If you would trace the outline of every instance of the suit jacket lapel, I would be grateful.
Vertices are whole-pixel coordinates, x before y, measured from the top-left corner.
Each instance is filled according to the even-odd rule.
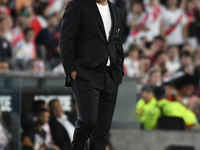
[[[90,8],[95,16],[95,17],[97,20],[104,35],[106,42],[107,40],[106,35],[104,27],[102,17],[101,19],[101,15],[99,11],[95,0],[89,0],[87,1]]]
[[[108,2],[110,10],[112,22],[112,25],[109,37],[108,41],[109,43],[111,39],[113,34],[116,23],[117,20],[115,11],[114,10],[113,6],[109,0],[108,1]]]

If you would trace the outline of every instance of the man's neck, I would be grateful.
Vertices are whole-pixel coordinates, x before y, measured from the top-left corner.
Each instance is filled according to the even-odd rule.
[[[103,6],[107,5],[108,1],[109,0],[96,0],[96,4],[97,2],[98,4]]]
[[[55,28],[51,27],[48,27],[48,29],[50,33],[54,32]]]
[[[169,6],[169,9],[173,11],[177,10],[176,9],[176,6]]]
[[[152,7],[156,6],[156,3],[155,2],[151,2],[150,1],[149,6]]]
[[[37,126],[40,131],[42,130],[42,124],[41,126],[38,122]]]

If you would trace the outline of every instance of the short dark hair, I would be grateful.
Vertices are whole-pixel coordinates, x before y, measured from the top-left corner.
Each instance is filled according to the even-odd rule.
[[[58,17],[56,15],[58,14],[54,13],[49,15],[45,18],[48,20],[53,17]]]
[[[194,76],[190,75],[186,73],[186,74],[183,75],[179,77],[174,79],[173,82],[173,84],[176,89],[180,89],[185,86],[192,85],[195,87],[196,87],[198,83],[198,79]]]
[[[165,69],[161,71],[161,75],[163,75],[167,72],[169,71],[166,69]]]
[[[25,36],[28,32],[33,31],[35,31],[31,28],[29,27],[27,28],[25,28],[23,32]]]
[[[155,59],[157,59],[160,55],[165,54],[163,51],[158,51],[155,55]]]
[[[0,63],[1,63],[5,62],[9,64],[8,60],[4,58],[2,58],[1,60],[0,58]]]
[[[145,6],[143,2],[139,0],[138,0],[134,3],[133,4],[133,5],[137,4],[141,5],[141,6],[144,12],[145,10],[146,12]]]
[[[38,101],[34,101],[32,107],[32,111],[35,116],[40,108],[41,110],[41,106],[45,105],[45,101],[43,100],[36,100]]]
[[[161,100],[161,99],[165,98],[165,90],[163,86],[158,86],[154,88],[154,96],[155,96],[157,100]]]
[[[153,86],[149,84],[145,85],[144,85],[141,90],[142,91],[148,91],[153,93],[154,91],[154,86]]]
[[[171,50],[173,48],[179,48],[177,46],[173,46],[171,45],[167,47],[167,51]]]
[[[49,114],[49,110],[44,108],[42,108],[38,110],[36,114],[38,115],[44,112],[48,112]]]
[[[153,40],[159,40],[164,41],[164,38],[161,36],[157,36],[153,38],[155,39]]]
[[[132,43],[129,47],[129,52],[132,51],[136,50],[137,51],[139,52],[139,49],[137,45],[133,44]]]
[[[184,57],[184,56],[188,57],[192,57],[190,53],[186,51],[185,51],[180,54],[180,58]]]
[[[58,99],[54,99],[50,101],[49,104],[50,109],[52,109],[52,107],[53,103],[57,101],[60,102]]]

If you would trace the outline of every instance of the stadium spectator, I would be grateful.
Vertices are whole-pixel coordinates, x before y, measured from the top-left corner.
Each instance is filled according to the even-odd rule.
[[[175,101],[175,94],[176,94],[172,81],[172,77],[167,77],[169,78],[164,78],[162,83],[165,90],[165,95],[166,99],[168,99],[170,101]]]
[[[137,102],[136,107],[137,120],[141,122],[143,124],[145,120],[146,113],[147,113],[149,109],[156,104],[156,100],[154,96],[154,87],[151,85],[146,85],[142,88],[141,93],[141,99]]]
[[[131,78],[135,78],[140,77],[142,73],[140,72],[144,70],[141,70],[141,66],[139,58],[139,50],[136,45],[130,45],[129,51],[129,55],[126,59],[125,57],[124,63],[126,75]]]
[[[33,0],[16,0],[16,10],[18,14],[22,9],[23,8],[29,6],[31,6]]]
[[[13,49],[13,59],[16,61],[21,61],[19,60],[24,61],[22,62],[26,64],[29,63],[27,62],[36,58],[36,54],[35,43],[33,42],[34,38],[34,32],[32,28],[26,28],[24,31],[24,40],[20,41],[17,44],[16,42],[16,46]]]
[[[153,68],[146,74],[149,74],[149,77],[145,77],[147,78],[147,82],[144,80],[144,83],[148,83],[149,84],[154,86],[160,83],[162,78],[161,77],[161,72]]]
[[[174,73],[179,70],[181,66],[179,56],[179,51],[177,47],[173,46],[169,46],[167,49],[167,53],[168,59],[166,63],[166,67],[169,72],[173,74]]]
[[[7,129],[6,128],[6,127],[3,120],[2,119],[1,105],[0,107],[0,150],[5,150],[7,147],[8,149],[8,147],[10,140],[10,136],[11,136]]]
[[[6,38],[6,31],[7,21],[6,16],[5,14],[1,14],[0,12],[0,58],[3,59],[1,58],[6,59],[11,59],[12,57],[12,51],[11,46],[9,42]]]
[[[166,39],[169,46],[177,46],[180,48],[182,47],[184,43],[187,39],[187,19],[185,15],[183,10],[182,9],[178,7],[178,0],[167,0],[167,8],[163,16],[163,34]]]
[[[162,82],[165,78],[171,77],[171,73],[166,69],[164,70],[162,70],[161,74],[161,78]]]
[[[174,86],[175,92],[176,93],[175,96],[175,100],[180,102],[180,103],[184,105],[188,108],[189,108],[190,104],[190,98],[195,91],[196,87],[197,82],[198,83],[195,77],[188,74],[184,72],[177,72],[174,76],[172,81]]]
[[[30,26],[34,31],[36,36],[37,36],[40,30],[47,27],[47,22],[44,18],[43,16],[37,15],[34,11],[33,6],[28,6],[21,12],[27,13],[29,16],[29,22]]]
[[[199,10],[197,1],[191,0],[187,0],[186,3],[186,9],[185,7],[187,18],[187,22],[188,34],[188,38],[187,40],[193,48],[194,49],[196,50],[198,46],[197,32],[198,34],[197,28],[198,20]]]
[[[55,99],[51,101],[50,101],[49,105],[51,112],[51,118],[49,124],[51,128],[52,138],[53,136],[53,141],[54,141],[56,145],[58,145],[61,150],[68,150],[70,149],[70,145],[73,139],[73,135],[75,128],[75,120],[74,118],[70,116],[65,114],[59,101],[60,100]]]
[[[189,74],[193,74],[194,72],[194,67],[192,63],[192,57],[189,52],[182,52],[180,56],[181,67],[180,70],[183,71],[187,72]]]
[[[1,60],[0,61],[0,72],[4,72],[5,73],[9,72],[10,68],[9,62],[4,59],[3,59]]]
[[[42,0],[34,0],[32,3],[33,9],[35,14],[41,16],[45,17],[47,13],[48,9],[48,1]],[[51,1],[53,0],[49,0]]]
[[[28,126],[32,125],[32,123],[37,121],[38,120],[37,115],[37,114],[41,109],[45,109],[49,110],[49,106],[46,104],[44,100],[37,100],[39,101],[34,101],[33,105],[32,106],[32,111],[29,115],[28,113],[22,120],[24,121],[22,123],[25,130]],[[54,148],[54,150],[59,150],[59,149],[56,145],[52,144],[55,142],[53,142],[51,132],[50,127],[48,123],[48,122],[43,125],[42,126],[43,129],[46,133],[45,140],[45,144]]]
[[[183,48],[182,48],[181,52],[187,52],[192,56],[193,56],[195,51],[194,50],[190,44],[184,44]]]
[[[36,59],[32,61],[30,70],[33,72],[38,73],[44,73],[45,71],[46,70],[44,61],[39,59]]]
[[[46,109],[41,109],[37,112],[37,116],[38,120],[31,125],[25,130],[23,140],[23,150],[44,150],[49,146],[45,144],[45,142],[46,133],[43,129],[42,126],[48,122],[49,120],[50,114],[48,110]]]
[[[162,71],[168,69],[166,67],[167,57],[165,53],[161,51],[158,51],[155,55],[155,62],[153,68],[151,68],[151,69],[155,68],[154,69],[159,71],[162,72]]]
[[[192,111],[188,109],[179,102],[175,101],[176,102],[169,102],[165,97],[165,91],[163,87],[161,86],[157,87],[155,87],[154,92],[155,97],[157,100],[157,104],[151,107],[145,114],[143,123],[144,127],[144,129],[149,130],[156,129],[157,123],[158,123],[158,119],[162,116],[173,117],[178,117],[183,119],[185,123],[186,126],[190,128],[197,125],[198,123],[198,121],[195,115]]]
[[[150,32],[147,33],[147,38],[150,42],[152,41],[154,37],[159,36],[161,33],[161,23],[162,19],[165,9],[160,3],[159,0],[148,0],[150,1],[145,3],[145,8],[148,14],[152,17],[150,29]]]
[[[22,13],[21,15],[17,17],[16,25],[12,30],[12,37],[11,41],[12,47],[16,47],[14,46],[20,41],[24,40],[24,35],[23,31],[27,28],[29,27],[29,23],[28,16],[29,16],[28,14],[24,14]]]
[[[147,39],[147,32],[150,28],[151,17],[145,12],[145,8],[142,2],[137,1],[137,2],[133,4],[131,12],[130,11],[127,17],[127,24],[130,28],[130,32],[128,36],[126,41],[123,46],[126,52],[129,47],[132,42],[132,44],[135,43],[139,44],[141,43],[141,39],[142,37],[146,37]]]
[[[57,30],[58,22],[58,20],[56,14],[53,14],[49,16],[47,20],[48,22],[48,27],[41,30],[40,31],[36,38],[36,42],[38,51],[37,52],[39,57],[43,59],[48,59],[55,55],[55,50],[58,45],[57,39],[59,36],[59,34]]]
[[[169,101],[165,99],[165,91],[163,87],[161,85],[160,87],[156,87],[154,91],[154,94],[157,100],[158,101],[156,106],[158,106],[161,112],[160,113],[165,116],[174,117],[179,117],[183,118],[184,122],[185,122],[186,126],[190,127],[195,126],[198,124],[198,121],[194,113],[179,102],[177,101],[173,102],[169,102]]]

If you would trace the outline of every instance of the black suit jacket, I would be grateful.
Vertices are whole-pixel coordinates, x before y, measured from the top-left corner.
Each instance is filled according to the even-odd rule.
[[[52,137],[55,144],[55,145],[60,146],[58,147],[62,150],[70,150],[71,144],[70,138],[68,133],[64,126],[52,115],[51,116],[49,123],[51,130]],[[75,126],[75,119],[72,117],[68,115],[66,116],[68,116],[68,120]]]
[[[89,81],[93,80],[98,77],[98,75],[104,71],[107,62],[108,56],[110,56],[111,64],[111,70],[112,76],[116,84],[121,84],[123,75],[124,75],[123,68],[123,64],[124,58],[122,45],[121,40],[121,25],[122,15],[120,9],[113,4],[108,0],[108,4],[110,9],[112,21],[112,26],[108,42],[106,36],[106,35],[102,19],[95,0],[71,0],[67,5],[63,16],[61,25],[60,44],[60,48],[62,61],[67,78],[65,86],[70,86],[70,82],[69,77],[72,71],[77,71],[77,75]]]

